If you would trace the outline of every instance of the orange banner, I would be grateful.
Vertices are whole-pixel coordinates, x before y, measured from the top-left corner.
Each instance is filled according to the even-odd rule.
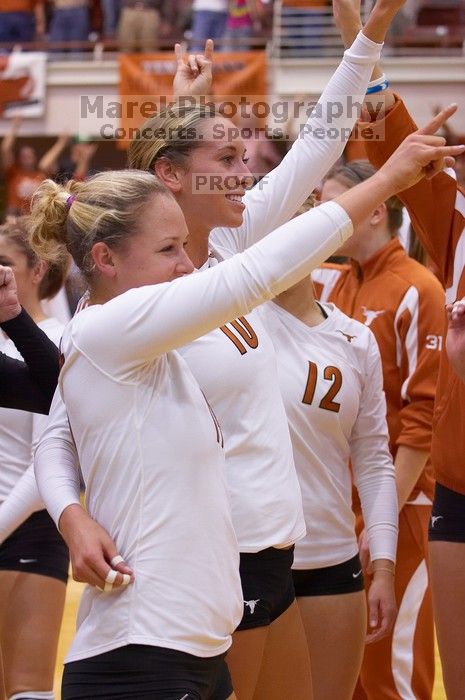
[[[165,53],[153,54],[121,54],[119,60],[119,92],[121,104],[119,145],[124,148],[144,122],[164,108],[172,101],[172,84],[177,65],[174,57]],[[267,69],[265,52],[249,52],[220,53],[214,57],[213,74],[213,96],[208,98],[224,108],[224,115],[233,118],[238,114],[237,104],[254,104],[258,101],[266,100],[267,90]],[[262,109],[258,114],[257,121],[263,122]]]

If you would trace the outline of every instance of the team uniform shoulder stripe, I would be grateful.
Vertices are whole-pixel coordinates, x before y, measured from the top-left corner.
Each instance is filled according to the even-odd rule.
[[[465,264],[465,226],[460,234],[454,251],[453,272],[451,283],[446,290],[446,299],[447,303],[452,303],[457,299],[459,286],[463,275]],[[456,224],[460,223],[463,228],[464,221],[459,219]]]
[[[452,238],[457,241],[454,251],[452,278],[446,289],[446,299],[447,303],[452,303],[457,299],[459,287],[465,263],[465,193],[458,187],[456,196],[455,205],[456,214],[453,224]]]
[[[460,189],[457,190],[456,203],[455,208],[461,215],[464,219],[465,221],[465,193]]]
[[[405,294],[396,312],[394,323],[394,327],[396,338],[396,344],[397,366],[401,366],[403,347],[405,348],[408,364],[408,375],[402,385],[401,392],[402,399],[407,401],[410,400],[408,394],[408,387],[411,379],[416,370],[418,354],[418,324],[419,294],[416,287],[411,286]],[[405,339],[401,339],[399,332],[399,321],[406,312],[410,315],[410,322]]]
[[[335,285],[337,282],[341,274],[341,270],[325,268],[317,268],[312,273],[312,281],[320,285],[319,294],[319,300],[322,302],[327,302]]]

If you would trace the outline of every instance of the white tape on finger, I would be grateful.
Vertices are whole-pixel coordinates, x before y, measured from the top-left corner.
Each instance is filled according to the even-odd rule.
[[[103,587],[103,592],[108,592],[113,590],[113,583],[105,582],[104,589]]]
[[[112,567],[116,567],[119,564],[124,562],[123,556],[117,555],[111,559],[111,563],[110,561]]]
[[[125,586],[129,584],[131,580],[131,579],[130,575],[126,574],[122,574],[123,578],[122,585]]]
[[[112,584],[115,582],[116,578],[117,578],[118,572],[110,568],[105,578],[105,583]]]

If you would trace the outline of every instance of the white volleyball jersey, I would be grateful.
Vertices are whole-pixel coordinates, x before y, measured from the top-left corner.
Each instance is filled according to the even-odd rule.
[[[32,463],[33,451],[43,430],[47,424],[48,416],[17,410],[0,408],[0,502],[4,501],[15,485]],[[57,346],[58,346],[64,327],[60,322],[53,318],[47,318],[37,324]],[[4,333],[0,331],[0,351],[15,359],[23,359],[14,344]]]
[[[180,349],[218,417],[224,433],[227,477],[234,524],[241,552],[256,552],[271,546],[284,547],[302,537],[305,531],[300,491],[292,457],[292,451],[285,413],[277,382],[276,363],[271,341],[257,312],[240,318]],[[365,93],[372,65],[380,51],[380,46],[359,34],[352,47],[345,52],[343,60],[328,84],[296,143],[278,166],[245,195],[244,223],[236,229],[218,228],[211,232],[210,242],[219,259],[228,257],[242,251],[291,218],[343,151],[345,141],[356,119],[355,109],[347,109],[347,97]],[[331,123],[340,138],[318,138],[315,134],[327,129],[326,117],[328,106],[338,99],[344,108]]]
[[[122,591],[107,594],[89,586],[84,593],[79,610],[78,629],[67,660],[86,658],[127,644],[148,644],[181,650],[199,656],[214,656],[226,650],[243,611],[237,543],[233,530],[225,480],[221,429],[200,388],[181,355],[175,349],[245,313],[298,280],[351,233],[353,227],[345,211],[334,201],[287,223],[284,231],[277,231],[247,251],[211,269],[167,283],[133,289],[101,306],[92,306],[79,312],[66,329],[61,344],[65,360],[59,380],[85,483],[87,510],[113,536],[118,550],[135,572],[135,582]],[[54,489],[53,480],[64,464],[59,461],[52,473],[47,447],[53,440],[48,431],[36,453],[36,472],[42,496],[54,516],[63,511],[62,484]]]
[[[234,526],[241,552],[256,552],[272,546],[281,547],[290,545],[305,534],[305,525],[300,488],[294,464],[287,420],[279,387],[275,352],[271,340],[256,310],[239,318],[179,349],[219,420],[223,432],[226,463],[226,476]]]
[[[368,328],[348,317],[331,304],[322,305],[329,317],[316,326],[309,327],[272,301],[259,309],[276,349],[280,384],[289,423],[296,467],[301,485],[307,529],[306,537],[296,544],[294,569],[306,569],[324,567],[344,562],[354,556],[358,550],[354,529],[354,516],[352,510],[350,458],[356,483],[361,495],[372,559],[385,558],[395,560],[397,525],[397,504],[394,470],[388,447],[385,398],[382,388],[381,362],[376,341]]]

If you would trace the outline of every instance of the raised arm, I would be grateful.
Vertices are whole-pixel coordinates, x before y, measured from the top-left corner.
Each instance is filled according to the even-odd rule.
[[[296,141],[281,163],[244,196],[245,209],[243,225],[236,229],[220,228],[213,231],[210,238],[212,245],[224,258],[246,248],[292,217],[334,163],[341,155],[359,114],[356,104],[361,106],[372,72],[380,56],[381,44],[392,19],[405,0],[378,0],[362,32],[355,36],[341,63],[329,82]]]
[[[457,248],[465,223],[465,196],[454,178],[445,171],[441,171],[434,178],[421,181],[414,186],[399,193],[400,198],[406,206],[414,229],[427,252],[438,268],[443,285],[447,288],[454,284],[454,262],[457,252]],[[375,167],[381,167],[402,140],[416,130],[416,126],[400,98],[396,96],[394,105],[384,118],[369,124],[373,137],[366,141],[367,156]],[[441,115],[448,111],[444,110]]]
[[[98,148],[98,144],[92,143],[80,143],[76,148],[75,168],[72,177],[75,180],[84,180],[88,177],[91,163],[94,156]]]
[[[64,150],[68,144],[70,140],[69,134],[62,134],[57,139],[53,145],[44,155],[40,160],[38,164],[38,169],[40,170],[48,176],[52,176],[55,175],[58,169],[58,160]]]
[[[4,137],[0,145],[1,161],[1,167],[4,173],[5,172],[14,165],[15,158],[14,155],[14,148],[19,127],[21,123],[21,119],[18,117],[14,117],[11,122],[10,129]]]
[[[447,287],[453,285],[453,264],[459,239],[465,223],[465,197],[453,177],[446,172],[441,172],[432,179],[423,180],[398,195],[406,206],[414,228],[421,242],[440,272],[442,284]],[[364,136],[367,156],[375,167],[381,167],[406,136],[416,131],[417,127],[400,98],[389,89],[367,96],[365,102],[367,122],[360,124],[360,133]],[[345,44],[349,46],[360,25],[359,0],[333,0],[336,20]],[[441,119],[448,109],[440,111],[436,118]],[[377,66],[377,76],[382,74],[381,68]],[[434,119],[431,123],[434,129]]]

